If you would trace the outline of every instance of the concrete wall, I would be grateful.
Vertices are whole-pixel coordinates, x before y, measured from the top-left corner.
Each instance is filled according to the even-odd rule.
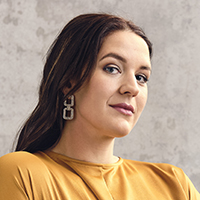
[[[145,161],[156,162],[165,162],[173,164],[182,168],[194,183],[198,190],[200,190],[200,104],[200,77],[200,4],[200,0],[141,0],[62,0],[0,0],[0,120],[0,157],[10,151],[13,140],[18,129],[34,107],[37,101],[37,92],[45,57],[45,53],[57,34],[66,23],[73,17],[82,13],[93,12],[107,12],[120,15],[133,21],[144,29],[154,45],[153,72],[149,85],[149,99],[145,110],[139,122],[130,135],[121,140],[117,139],[115,151],[117,155],[126,158]]]

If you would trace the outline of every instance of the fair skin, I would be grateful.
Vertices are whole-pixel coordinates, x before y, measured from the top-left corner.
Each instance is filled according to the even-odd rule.
[[[88,83],[75,93],[75,116],[73,120],[67,122],[64,127],[60,141],[52,150],[52,151],[80,160],[96,163],[112,163],[117,162],[118,158],[113,155],[114,138],[118,137],[122,137],[128,134],[133,128],[141,114],[145,106],[147,98],[147,80],[149,79],[151,71],[151,66],[148,47],[146,43],[142,38],[131,31],[127,30],[125,31],[117,31],[108,36],[105,40],[98,55],[95,71]],[[68,89],[67,88],[62,92],[66,93]]]

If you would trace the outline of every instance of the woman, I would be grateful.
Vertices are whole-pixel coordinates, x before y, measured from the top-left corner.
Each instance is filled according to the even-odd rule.
[[[157,199],[173,199],[190,200],[200,199],[199,194],[185,174],[179,168],[166,164],[156,164],[126,160],[113,155],[114,138],[126,136],[135,125],[146,103],[147,97],[147,82],[151,73],[151,65],[152,47],[151,43],[140,28],[132,23],[116,16],[104,14],[85,14],[75,18],[66,25],[52,46],[49,53],[45,66],[39,93],[39,103],[21,130],[19,135],[16,152],[3,156],[0,160],[0,198],[5,199],[18,199],[22,200],[29,199],[59,200],[68,199],[108,199],[146,199],[150,200]]]

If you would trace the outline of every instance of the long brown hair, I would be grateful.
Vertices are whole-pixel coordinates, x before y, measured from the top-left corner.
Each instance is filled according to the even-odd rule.
[[[30,152],[43,151],[55,145],[59,141],[64,124],[64,120],[62,118],[63,103],[66,97],[76,92],[85,82],[89,80],[94,70],[95,65],[98,53],[106,36],[118,30],[131,30],[145,40],[148,46],[150,58],[152,55],[152,45],[141,28],[129,21],[117,16],[106,14],[85,14],[76,17],[69,22],[63,29],[50,48],[44,68],[43,75],[39,91],[39,99],[38,104],[19,132],[18,139],[15,151],[21,150]],[[64,96],[62,91],[66,86],[70,88],[68,94]],[[72,79],[74,84],[72,88],[71,83]]]

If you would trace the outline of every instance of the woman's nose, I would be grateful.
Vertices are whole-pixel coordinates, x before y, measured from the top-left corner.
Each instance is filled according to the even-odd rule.
[[[135,97],[133,96],[137,96],[139,92],[139,88],[137,80],[135,76],[131,76],[133,77],[124,77],[124,79],[119,91],[121,92],[119,93],[123,95],[125,94]]]

